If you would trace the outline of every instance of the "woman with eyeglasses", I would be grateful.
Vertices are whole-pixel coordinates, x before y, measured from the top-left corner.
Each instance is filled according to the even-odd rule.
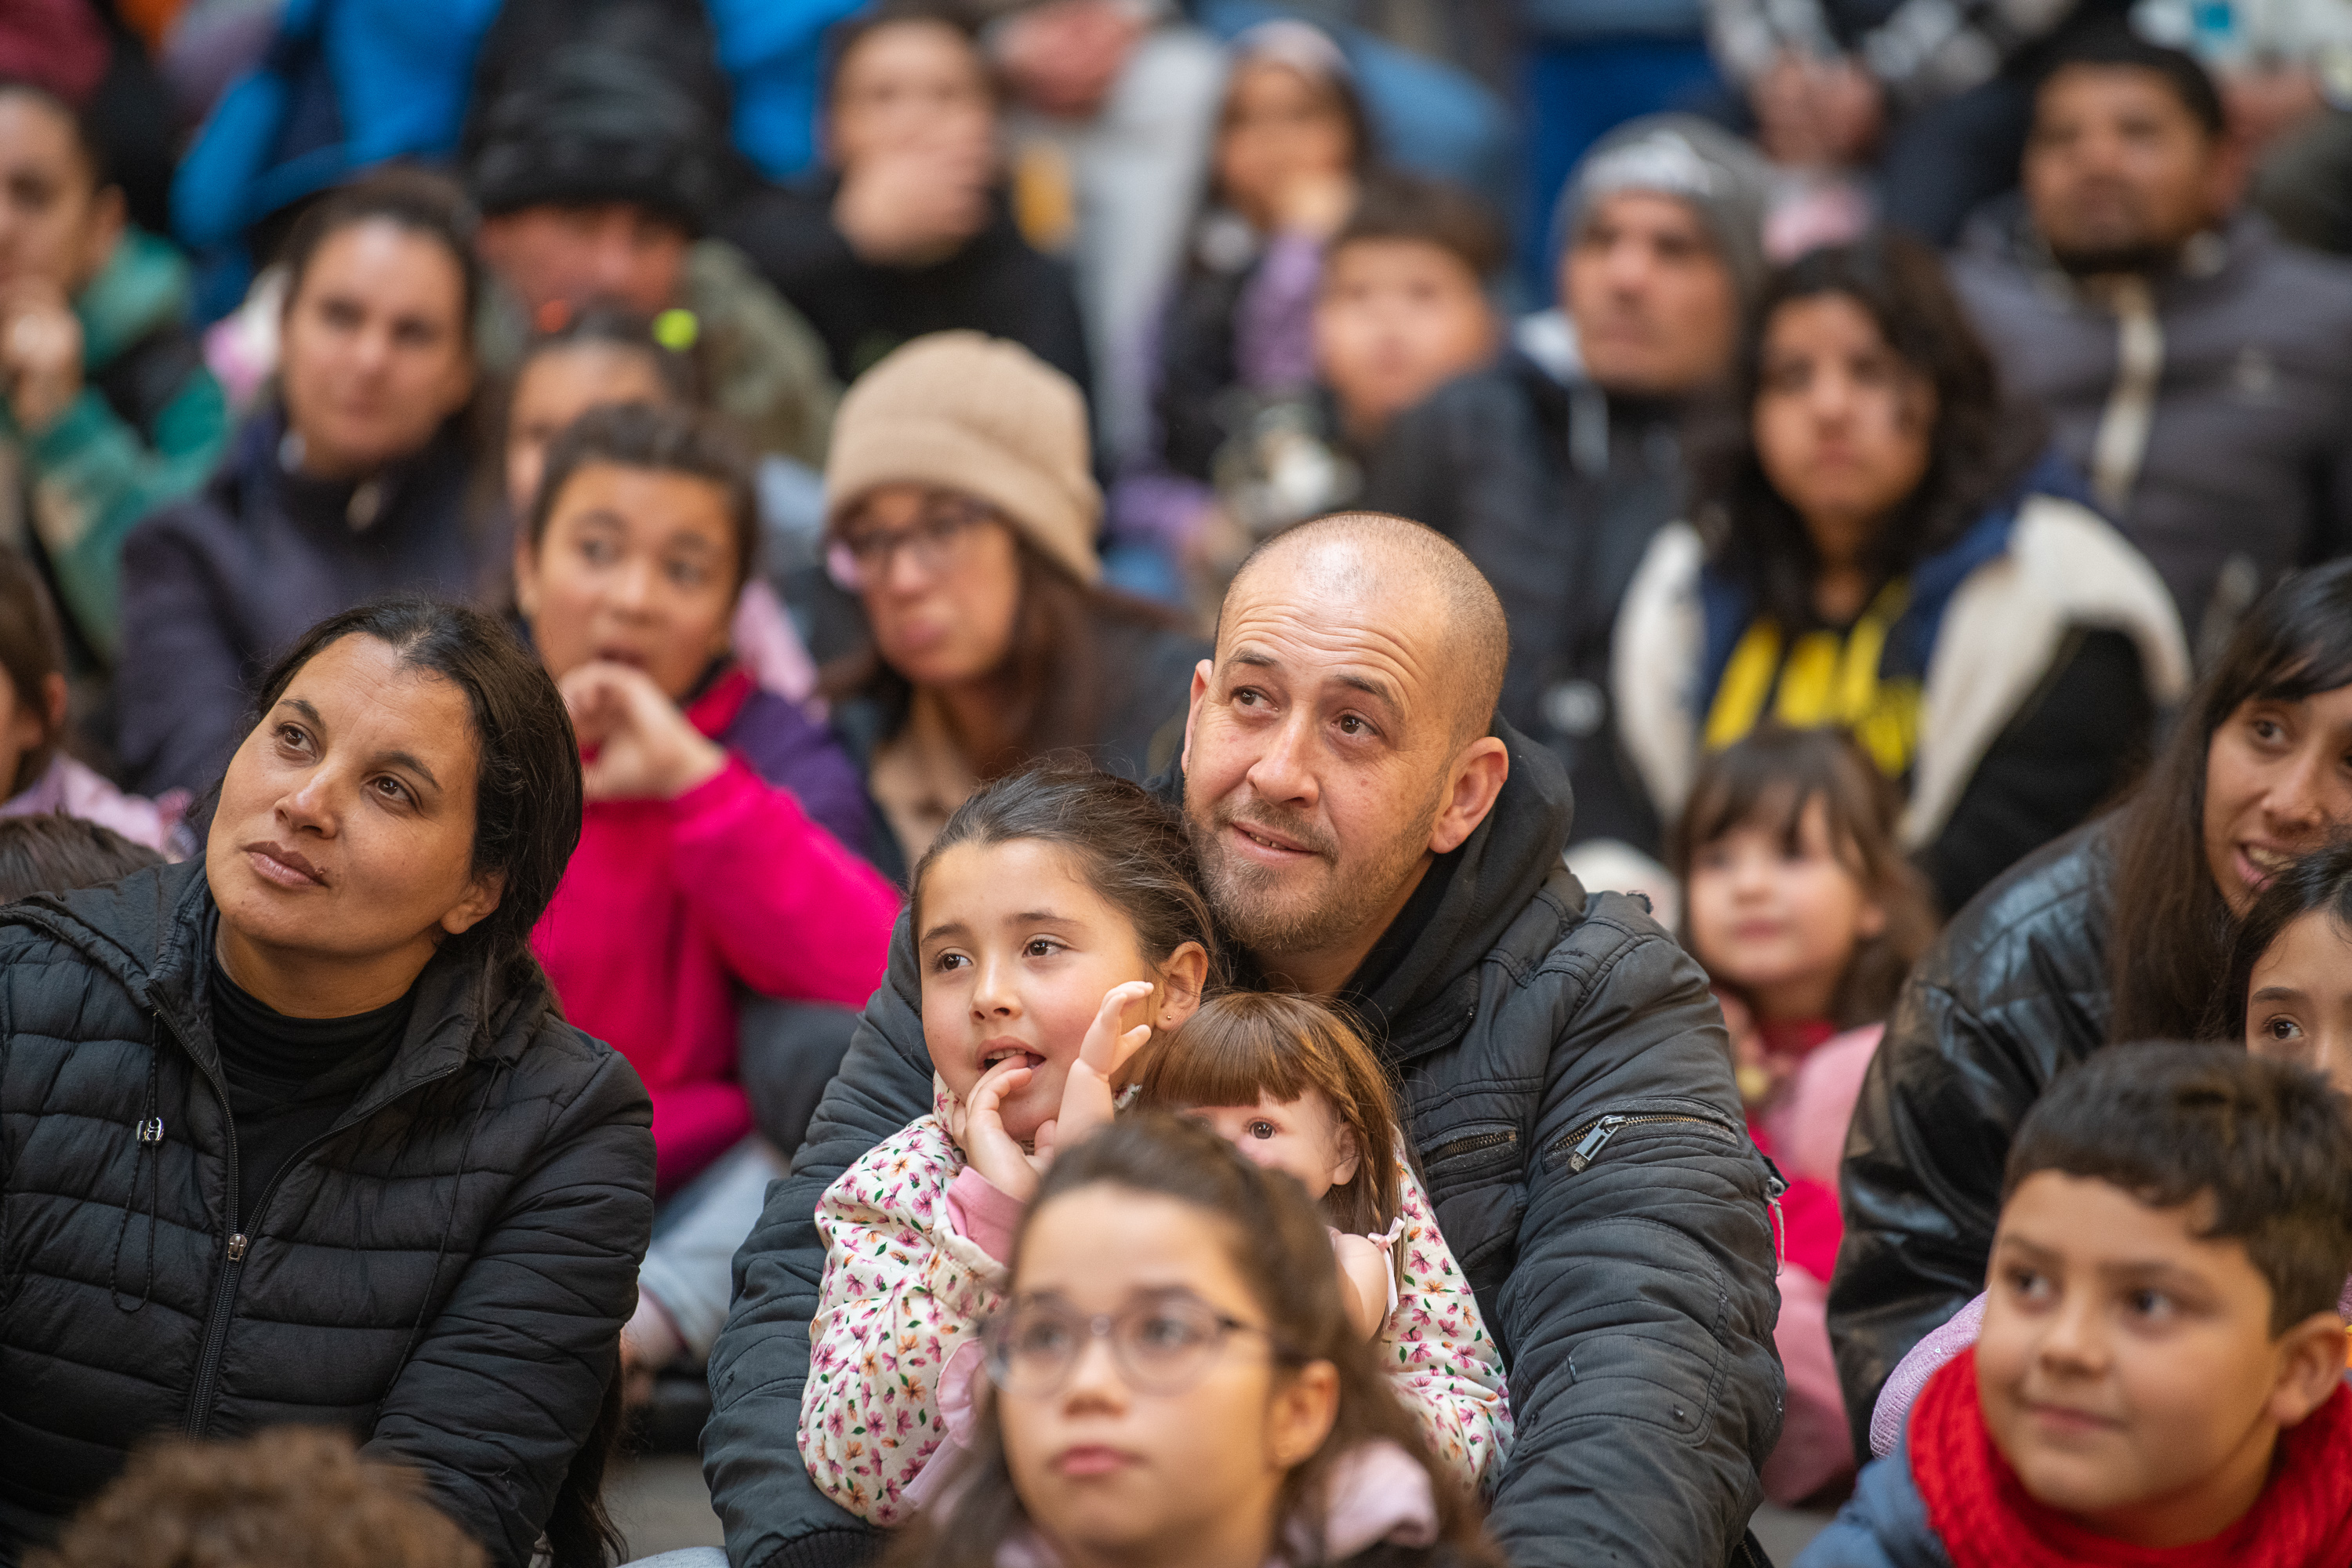
[[[879,363],[849,390],[837,416],[826,469],[828,563],[835,580],[859,596],[871,638],[867,647],[827,668],[824,684],[845,738],[862,760],[883,826],[876,861],[901,877],[975,787],[1052,752],[1081,751],[1106,769],[1139,781],[1166,767],[1180,748],[1190,675],[1208,646],[1178,628],[1171,613],[1104,589],[1096,543],[1102,499],[1090,472],[1085,401],[1070,379],[1012,342],[959,331],[916,339]]]
[[[973,1441],[939,1498],[896,1542],[893,1568],[988,1568],[1007,1563],[1150,1568],[1261,1568],[1262,1564],[1498,1565],[1472,1501],[1424,1452],[1415,1421],[1396,1403],[1342,1307],[1324,1224],[1296,1182],[1254,1164],[1206,1127],[1147,1112],[1130,1117],[1059,1156],[1043,1179],[1014,1244],[1008,1304],[982,1333],[988,1384],[975,1411]]]

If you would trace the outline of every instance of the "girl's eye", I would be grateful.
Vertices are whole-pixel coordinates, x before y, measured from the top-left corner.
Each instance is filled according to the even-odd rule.
[[[2293,1018],[2282,1016],[2269,1019],[2263,1026],[2263,1034],[2267,1039],[2277,1042],[2286,1042],[2297,1037],[2302,1034],[2299,1026]]]
[[[1048,938],[1038,937],[1031,939],[1024,946],[1025,955],[1034,958],[1045,958],[1064,950],[1064,944]]]
[[[674,584],[683,589],[699,589],[708,580],[709,575],[707,568],[698,563],[684,561],[673,561],[667,564],[667,574]]]
[[[934,971],[948,972],[962,967],[968,967],[971,962],[968,956],[957,952],[944,952],[935,956],[932,964]]]
[[[618,559],[619,551],[609,540],[591,537],[581,540],[579,546],[580,554],[593,565],[609,565]]]
[[[2169,1297],[2163,1292],[2150,1288],[2142,1288],[2130,1292],[2127,1298],[2127,1309],[2136,1316],[2149,1320],[2161,1321],[2172,1316],[2174,1304]]]
[[[2012,1268],[2006,1276],[2012,1292],[2029,1301],[2040,1301],[2047,1299],[2052,1292],[2051,1281],[2039,1271],[2022,1268]]]
[[[1270,1140],[1276,1136],[1277,1130],[1271,1122],[1262,1120],[1256,1120],[1248,1123],[1245,1130],[1248,1136],[1261,1141]]]

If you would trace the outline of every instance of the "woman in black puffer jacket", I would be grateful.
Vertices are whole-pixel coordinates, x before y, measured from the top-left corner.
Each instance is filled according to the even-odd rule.
[[[1829,1321],[1856,1451],[1864,1454],[1880,1387],[1906,1352],[1983,1289],[2007,1152],[2018,1123],[2056,1074],[2116,1039],[2194,1038],[2223,979],[2230,934],[2270,875],[2352,821],[2352,560],[2290,576],[2256,604],[2197,693],[2158,763],[2125,807],[2049,846],[1990,884],[1957,917],[1913,971],[1865,1079],[1848,1134],[1842,1179],[1846,1230],[1829,1300]]]
[[[646,1094],[623,1058],[562,1021],[525,944],[580,832],[578,748],[553,685],[499,624],[469,611],[408,599],[359,608],[315,626],[266,680],[257,725],[228,763],[204,863],[141,872],[109,888],[35,899],[0,911],[0,1563],[13,1562],[115,1476],[138,1441],[161,1433],[235,1437],[284,1421],[350,1429],[370,1455],[421,1471],[434,1500],[509,1568],[528,1561],[605,1397],[651,1222],[654,1156]]]

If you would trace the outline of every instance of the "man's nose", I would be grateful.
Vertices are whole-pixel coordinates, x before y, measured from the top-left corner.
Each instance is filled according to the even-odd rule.
[[[1267,736],[1265,746],[1245,776],[1259,797],[1269,801],[1311,805],[1318,795],[1311,759],[1313,715],[1301,708],[1289,714]]]

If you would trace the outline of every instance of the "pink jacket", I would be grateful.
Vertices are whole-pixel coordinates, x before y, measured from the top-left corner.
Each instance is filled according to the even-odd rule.
[[[652,1098],[659,1191],[672,1192],[751,1130],[750,1104],[737,1079],[736,984],[779,997],[862,1006],[882,977],[899,899],[888,881],[807,817],[791,792],[764,783],[738,753],[718,775],[673,800],[599,801],[587,805],[580,844],[531,941],[570,1021],[620,1050],[642,1078]],[[705,735],[719,734],[743,700],[731,685],[689,708],[688,716]]]

